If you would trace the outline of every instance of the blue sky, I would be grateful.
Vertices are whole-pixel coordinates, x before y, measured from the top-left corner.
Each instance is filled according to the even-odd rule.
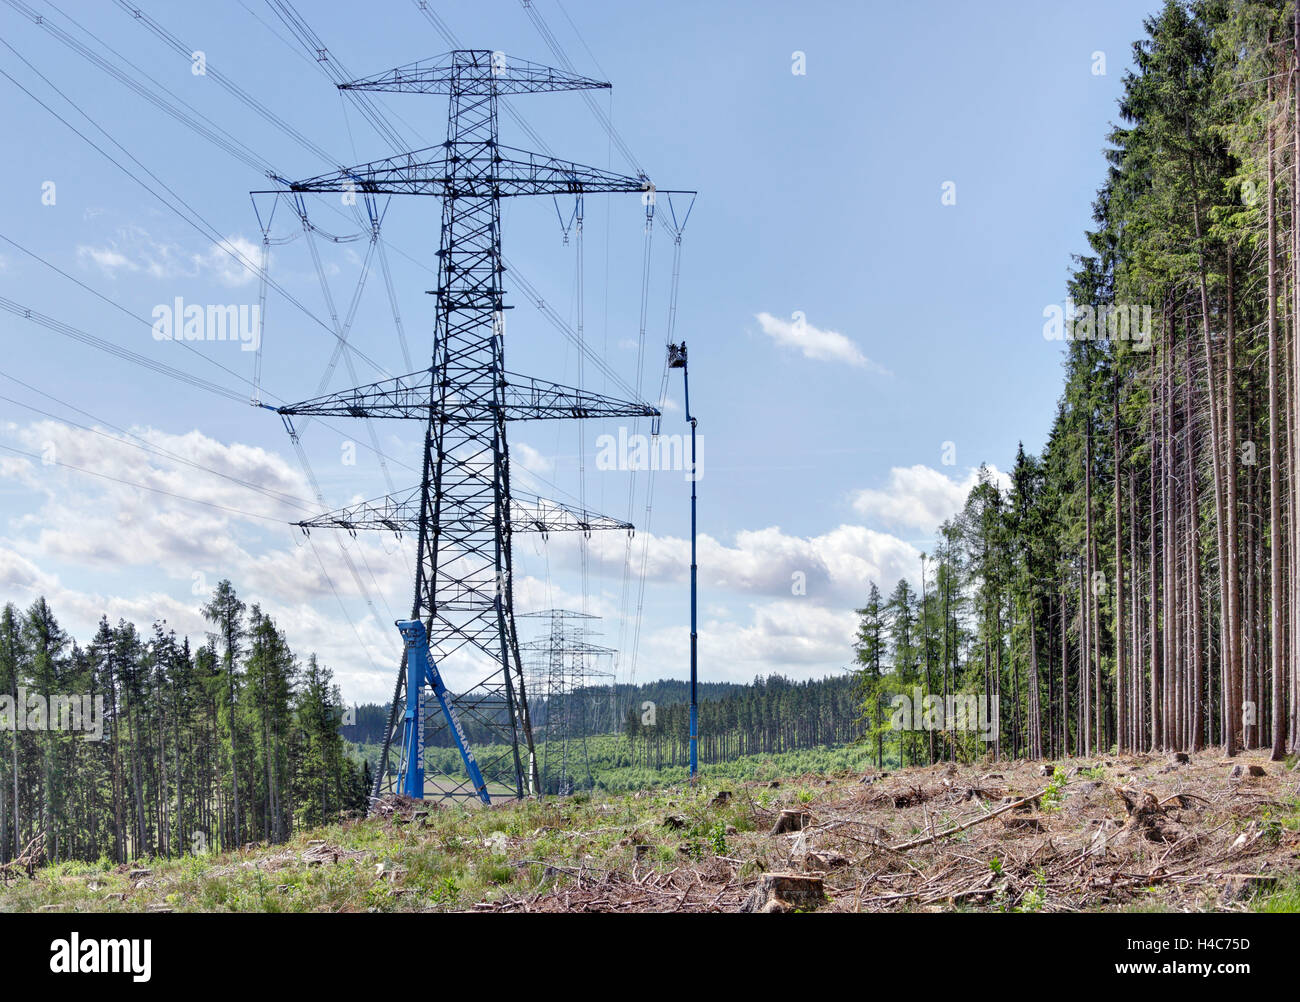
[[[700,191],[684,235],[676,334],[691,346],[692,404],[700,422],[701,677],[740,682],[775,670],[797,678],[822,676],[849,663],[854,614],[872,580],[887,593],[902,574],[916,580],[935,525],[957,509],[981,461],[1006,471],[1019,442],[1040,449],[1060,390],[1061,347],[1042,339],[1043,308],[1062,301],[1071,255],[1080,250],[1104,164],[1100,152],[1148,3],[675,3],[646,8],[579,0],[533,2],[578,72],[614,82],[594,98],[657,187]],[[77,638],[88,639],[101,612],[200,636],[203,589],[224,576],[277,619],[298,652],[319,651],[351,700],[386,699],[397,645],[391,620],[409,607],[411,541],[300,536],[285,523],[316,509],[311,485],[276,415],[246,404],[257,353],[236,342],[158,342],[148,326],[159,305],[257,305],[259,281],[229,253],[257,255],[262,233],[248,192],[270,186],[258,170],[198,135],[58,39],[53,25],[162,101],[233,137],[253,161],[298,179],[396,152],[342,97],[265,2],[145,3],[142,9],[205,63],[206,74],[114,4],[28,2],[46,23],[0,8],[0,121],[3,131],[0,297],[235,393],[210,393],[0,310],[0,598],[25,605],[42,592]],[[681,474],[597,469],[598,435],[619,433],[615,422],[513,425],[517,486],[625,518],[638,523],[625,602],[625,538],[591,540],[586,608],[605,617],[602,642],[621,648],[620,680],[686,675],[688,485]],[[671,238],[654,230],[643,372],[636,372],[644,210],[635,196],[586,200],[583,336],[620,379],[656,397],[667,333]],[[573,330],[578,320],[576,243],[564,244],[554,203],[511,201],[504,213],[508,369],[572,384],[580,378],[576,351],[520,290],[519,274]],[[297,218],[281,203],[271,228],[273,288],[262,321],[262,396],[274,402],[314,397],[335,343],[319,278]],[[364,424],[332,421],[302,430],[307,462],[330,508],[418,481],[420,428],[398,421],[373,424],[386,475]],[[298,5],[337,63],[363,76],[449,49],[412,1],[368,6],[327,2]],[[389,204],[383,230],[402,325],[417,369],[429,359],[438,203],[414,197]],[[632,167],[576,94],[513,98],[512,106],[558,156],[630,174]],[[557,61],[519,2],[430,3],[461,44],[552,65]],[[520,608],[583,605],[578,541],[521,537],[515,552]],[[378,265],[363,285],[350,334],[357,382],[407,371]],[[413,149],[445,137],[445,97],[383,94],[380,106]],[[368,244],[317,239],[324,275],[338,313],[352,301]],[[326,161],[253,113],[214,80],[214,72],[237,84],[330,156]],[[361,231],[336,194],[308,201],[311,222],[336,237]],[[685,433],[677,378],[665,402],[664,433]],[[506,116],[501,141],[528,149],[533,141]],[[111,162],[104,152],[174,201],[171,209]],[[354,384],[342,359],[326,385],[334,391]],[[588,362],[583,385],[615,390]],[[639,632],[635,614],[642,562],[647,569]],[[471,668],[444,666],[453,688]]]

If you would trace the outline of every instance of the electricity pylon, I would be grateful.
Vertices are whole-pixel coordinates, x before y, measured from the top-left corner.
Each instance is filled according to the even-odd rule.
[[[608,687],[612,701],[615,678],[614,672],[598,667],[599,659],[616,654],[615,649],[591,643],[587,638],[590,634],[582,624],[601,617],[570,610],[552,609],[520,614],[521,618],[550,618],[549,635],[521,644],[521,650],[538,655],[539,666],[530,675],[530,691],[546,712],[541,735],[545,746],[540,769],[542,792],[570,793],[572,784],[568,776],[569,739],[573,729],[572,710],[575,699],[581,699],[582,719],[580,724],[584,759],[586,763],[587,711],[592,688],[602,684]],[[548,769],[550,754],[558,743],[560,764],[558,782],[551,784]]]
[[[631,524],[558,503],[512,493],[506,422],[554,418],[659,417],[659,411],[645,402],[620,400],[505,371],[500,202],[506,197],[647,191],[652,207],[654,188],[646,176],[630,177],[503,146],[498,141],[498,98],[507,95],[603,88],[611,85],[485,50],[461,50],[342,85],[339,89],[449,95],[448,137],[442,146],[402,154],[287,185],[290,192],[430,195],[442,200],[433,356],[429,369],[279,408],[281,416],[314,415],[412,419],[426,424],[421,483],[406,491],[297,523],[303,528],[383,529],[417,533],[418,549],[411,619],[425,622],[432,654],[439,666],[478,666],[482,680],[454,697],[454,706],[480,749],[492,743],[506,750],[479,763],[493,795],[524,796],[538,791],[538,774],[513,611],[511,540],[514,531],[632,530]],[[373,797],[392,789],[387,762],[405,700],[406,670],[400,664]],[[469,778],[446,780],[434,795],[445,798],[475,797]]]

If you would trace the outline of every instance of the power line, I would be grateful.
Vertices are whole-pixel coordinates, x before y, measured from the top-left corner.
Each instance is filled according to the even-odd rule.
[[[101,301],[122,313],[131,319],[143,323],[152,329],[152,323],[133,313],[117,301],[101,293],[43,257],[4,234],[0,232],[0,239],[75,284]],[[252,383],[246,378],[228,367],[204,354],[182,339],[173,339],[172,342],[190,351],[198,357],[220,368],[237,379]],[[240,400],[246,402],[246,398],[240,395]]]
[[[182,99],[176,98],[188,110],[188,114],[160,99],[125,73],[82,44],[47,18],[37,13],[19,0],[5,0],[9,6],[54,37],[127,87],[159,110],[184,123],[252,169],[261,169],[255,153]],[[160,89],[167,89],[97,37],[94,39]],[[86,34],[93,36],[51,2],[49,6]]]
[[[148,191],[171,210],[181,216],[189,224],[214,241],[216,245],[254,274],[260,275],[263,281],[273,287],[290,302],[297,306],[302,312],[322,326],[326,325],[300,302],[286,291],[280,284],[271,280],[262,269],[253,267],[240,252],[217,234],[214,228],[191,206],[143,164],[109,133],[95,122],[74,102],[10,45],[2,39],[0,40],[11,52],[54,91],[93,125],[110,141],[165,190],[194,217],[207,227],[209,233],[204,233],[203,228],[165,199],[160,194],[92,140],[70,123],[62,116],[20,83],[4,70],[0,68],[0,74],[2,74],[36,102],[58,119],[75,134]],[[346,549],[340,539],[339,546],[345,560],[355,579],[359,591],[361,591],[372,613],[375,613],[374,606]],[[387,371],[357,349],[351,349],[382,374],[388,375]],[[295,445],[299,447],[300,459],[310,480],[314,481],[312,474],[295,436]],[[134,357],[130,359],[152,368],[147,358],[128,353]],[[172,370],[169,374],[175,374],[178,378],[187,379],[187,375],[177,370]],[[25,315],[30,319],[36,319],[33,311],[23,308]],[[85,332],[77,332],[72,327],[59,332],[72,334]],[[213,139],[212,135],[198,130],[206,138]],[[323,498],[319,498],[319,503],[323,506]],[[322,564],[322,572],[327,574]],[[126,82],[121,76],[114,75]],[[97,475],[91,471],[82,471]],[[199,503],[208,503],[192,499]],[[364,562],[365,556],[363,551],[362,556]],[[132,88],[142,93],[138,88]],[[182,117],[181,121],[188,121]],[[373,581],[373,572],[370,573]],[[330,584],[333,589],[332,579]]]
[[[603,357],[593,351],[587,346],[582,341],[575,333],[546,301],[544,297],[537,291],[522,273],[515,269],[514,264],[508,260],[505,261],[507,267],[510,268],[515,277],[516,281],[525,295],[532,299],[535,305],[538,309],[559,332],[578,347],[581,352],[605,375],[606,379],[612,382],[624,392],[635,395],[631,388],[608,364]],[[260,266],[254,266],[248,263],[246,259],[236,249],[235,254],[240,262],[242,263],[265,281],[267,281],[274,287],[284,295],[309,317],[310,317],[327,330],[330,330],[333,335],[342,342],[342,338],[337,330],[332,330],[324,321],[317,317],[300,302],[290,296],[277,284],[273,282],[269,282],[269,276],[266,276],[263,270]],[[250,96],[231,81],[228,81],[230,87],[235,88],[241,96],[241,100],[243,100],[251,106],[255,106],[262,114],[270,120],[279,121],[278,117],[263,105]],[[358,354],[384,375],[388,375],[385,369],[370,359],[353,346],[348,346],[343,350],[349,350]],[[262,162],[260,165],[264,172],[270,176],[278,176],[278,171],[270,165]],[[405,258],[418,265],[419,263],[410,255],[406,253],[399,248],[394,247],[395,251]],[[144,184],[134,177],[128,170],[110,156],[104,154],[112,162],[131,176],[139,183]],[[198,215],[190,206],[182,201],[182,204],[204,222],[215,235],[215,229]],[[130,156],[128,151],[113,139],[114,138],[101,128],[100,131],[104,133],[111,141]],[[165,33],[168,38],[175,39],[175,36],[171,36],[170,33],[166,33],[164,29],[156,22],[150,21],[147,26],[152,25],[157,26],[158,30]],[[71,128],[81,137],[81,133],[71,126],[55,112],[43,105],[48,110]],[[48,83],[50,82],[24,59],[23,61],[39,76]],[[307,148],[314,150],[318,152],[324,152],[309,141],[306,141]],[[337,242],[338,238],[319,230],[313,223],[312,227],[324,235]],[[151,177],[153,177],[171,193],[180,200],[164,183],[149,171]],[[72,101],[55,88],[54,88],[68,103],[73,105],[74,108],[77,107]],[[179,120],[188,124],[188,120],[182,115],[175,115]],[[182,51],[184,47],[177,39],[175,43],[169,42],[174,49],[176,44],[180,44]],[[183,215],[180,211],[173,206],[168,206],[179,215]],[[145,185],[143,186],[161,200],[161,196],[159,196]],[[229,252],[224,241],[219,241],[221,246]],[[92,142],[85,140],[98,150],[99,148]],[[201,131],[199,134],[207,138],[211,138]],[[376,454],[382,457],[384,455],[376,450]],[[140,162],[133,157],[132,158],[137,164]],[[336,208],[332,207],[334,212],[339,212]],[[220,80],[227,80],[224,76]],[[311,37],[316,37],[313,32]],[[204,234],[206,235],[211,237],[211,234]],[[19,59],[23,58],[20,54]],[[136,92],[139,92],[138,87]],[[34,96],[29,93],[29,96]],[[39,99],[36,99],[40,104]],[[82,136],[83,140],[86,137]],[[104,151],[100,150],[101,154]],[[166,200],[163,200],[165,205]],[[122,9],[129,9],[125,7]],[[401,333],[399,327],[399,334]],[[79,107],[77,110],[80,111]],[[305,30],[310,31],[310,29]],[[12,52],[12,47],[10,47]]]
[[[523,293],[529,297],[540,312],[560,333],[578,347],[592,364],[596,366],[609,381],[623,392],[631,392],[631,386],[611,368],[602,356],[583,344],[581,340],[556,312],[548,305],[545,299],[509,259],[505,262]],[[333,161],[329,154],[299,131],[291,127],[261,102],[254,98],[223,74],[218,73],[210,64],[206,64],[206,71],[216,82],[265,119],[283,130],[292,138],[314,155]],[[210,132],[199,127],[187,116],[177,109],[169,107],[164,100],[148,93],[146,89],[142,87],[85,48],[69,38],[66,43],[71,47],[134,91],[147,99],[156,106],[164,109],[178,121],[194,129],[200,136],[229,151],[226,145],[220,142]],[[145,15],[122,0],[116,0],[118,6],[151,31],[173,50],[179,52],[188,60],[190,51],[186,45],[155,20]],[[507,111],[524,129],[535,140],[549,153],[549,148],[541,138],[522,116],[507,106]],[[290,296],[277,284],[271,283],[273,287],[292,302],[308,316],[327,330],[331,328],[322,319],[316,316],[301,303]],[[259,158],[253,166],[268,177],[277,178],[281,176],[281,169]],[[337,84],[346,81],[346,71],[335,59],[332,64],[338,68],[338,72],[333,73],[326,71],[326,75]],[[262,276],[262,268],[251,263],[236,250],[237,259],[244,267],[260,277]],[[305,38],[316,40],[311,44],[319,43],[320,39],[305,24],[295,12],[294,16],[301,25]],[[354,346],[349,349],[356,352],[372,366],[385,375],[389,375],[384,368],[362,354]],[[116,54],[115,50],[103,43],[96,35],[77,24],[77,26],[85,33]],[[394,250],[408,260],[422,267],[412,256],[394,246]],[[341,239],[325,232],[312,224],[314,229],[336,242]],[[348,95],[370,97],[366,92],[347,90]],[[392,130],[389,138],[397,142],[403,142],[402,137]],[[41,22],[36,14],[28,14],[53,31],[58,31],[46,22]],[[426,16],[437,18],[426,6],[423,10]],[[377,107],[370,106],[372,112],[382,118],[382,114]],[[342,215],[336,207],[330,206],[331,210]],[[453,44],[458,44],[453,36],[448,36]],[[14,5],[19,0],[5,0]],[[214,228],[204,220],[205,224],[216,233]],[[59,92],[70,104],[74,103]],[[328,63],[330,58],[327,54],[324,61]],[[338,338],[338,331],[330,331]],[[220,242],[225,250],[224,242],[215,237]],[[75,25],[78,23],[70,18],[70,22]],[[194,211],[190,206],[186,205],[187,210]],[[446,36],[445,25],[441,29]],[[168,93],[167,88],[157,85]],[[148,79],[153,79],[140,71]],[[244,144],[240,143],[245,149],[249,148]],[[239,142],[232,137],[233,142]],[[403,333],[399,328],[399,335]]]
[[[134,443],[108,434],[100,429],[70,421],[66,418],[16,399],[0,395],[0,399],[72,427],[106,438],[113,442],[166,458],[194,469],[200,470],[252,490],[280,503],[293,505],[303,510],[309,510],[314,506],[306,499],[298,498],[231,475],[193,461],[159,446],[151,445],[143,438],[9,374],[0,372],[0,376],[105,426],[123,436],[136,439]]]
[[[53,331],[120,358],[192,386],[237,402],[246,403],[246,397],[242,394],[133,351],[64,323],[0,295],[0,308]]]
[[[330,154],[299,130],[277,115],[211,64],[205,60],[205,76],[230,93],[283,134],[288,136],[324,162],[331,163],[337,162]],[[115,0],[117,6],[188,61],[192,58],[193,49],[140,9],[124,0]]]
[[[54,465],[65,469],[114,482],[121,485],[148,491],[182,501],[206,506],[244,517],[258,519],[283,525],[283,519],[234,508],[217,503],[174,493],[163,489],[116,477],[96,471],[70,465],[57,460],[0,443],[0,448],[17,455],[36,460],[44,465]]]
[[[347,72],[337,61],[333,59],[323,45],[320,44],[320,40],[305,22],[293,7],[293,5],[285,0],[272,0],[271,5],[276,12],[280,19],[297,39],[302,46],[310,48],[314,47],[316,52],[316,61],[324,73],[332,79],[344,76]],[[147,89],[142,87],[129,79],[128,75],[112,66],[92,53],[88,55],[86,51],[82,51],[79,53],[88,58],[102,69],[109,73],[125,85],[147,100],[156,107],[181,121],[184,121],[190,124],[185,116],[178,116],[174,109],[167,107],[164,100],[148,93]],[[74,127],[65,119],[52,109],[19,83],[11,76],[0,69],[2,74],[31,97],[39,104],[61,121],[76,134],[112,162],[116,166],[122,170],[144,187],[152,194],[174,211],[183,216],[179,209],[170,204],[147,184],[141,180],[110,155],[103,150]],[[240,89],[233,82],[228,80],[221,84],[238,98],[243,101],[255,110],[262,109],[258,112],[268,121],[274,123],[281,123],[280,126],[285,133],[290,135],[307,148],[312,149],[315,154],[319,156],[325,152],[300,133],[295,133],[280,119],[245,92]],[[357,92],[350,92],[357,103],[362,112],[381,135],[385,136],[391,140],[396,140],[399,144],[401,141],[400,134],[387,122],[382,111],[377,104],[367,95],[362,99]],[[203,120],[206,121],[213,127],[211,129],[203,128],[194,128],[197,133],[211,142],[218,147],[242,160],[242,162],[249,163],[249,159],[241,156],[239,150],[241,149],[253,153],[248,147],[241,143],[229,133],[212,123],[210,119]],[[540,295],[534,290],[527,286],[526,282],[520,282],[525,289],[533,298],[540,311],[567,337],[578,345],[579,349],[582,354],[587,354],[589,350],[583,342],[581,331],[581,321],[579,324],[579,331],[575,334],[554,311],[550,309]],[[150,171],[144,165],[121,146],[121,144],[116,142],[111,135],[101,128],[100,131],[133,161],[169,193],[174,198],[200,220],[211,229],[210,224],[200,216],[171,189],[164,184],[159,178]],[[182,56],[188,54],[177,47],[183,44],[173,36],[171,36],[155,22],[151,21],[145,25],[174,50],[182,52]],[[9,45],[5,43],[7,47],[48,85],[66,101],[85,117],[90,117],[74,103],[37,70]],[[608,368],[607,364],[601,356],[597,355],[593,356],[589,355],[594,363],[605,372],[607,379],[611,379],[618,384],[626,387],[627,385],[613,370]],[[275,288],[291,302],[292,302],[308,316],[327,329],[331,329],[320,318],[316,316],[302,304],[288,294],[276,283]],[[241,263],[243,266],[256,274],[262,271],[260,269],[254,269],[237,249],[229,248],[225,247],[224,242],[219,239],[216,242],[229,254]],[[336,353],[341,351],[346,352],[349,346],[346,343],[346,333],[339,330],[336,323],[335,328],[332,332],[339,343]],[[515,114],[510,108],[505,109],[515,118],[518,120],[522,127],[539,141],[539,145],[545,146],[545,142],[540,142],[540,138],[523,119]],[[603,116],[599,113],[599,109],[593,109],[597,114],[598,120],[602,120],[602,124],[605,124],[611,135],[611,142],[615,142],[616,133],[612,131],[613,127],[607,116]],[[142,17],[140,13],[127,5],[120,0],[118,0],[118,6],[123,10],[130,14],[138,20],[146,21],[147,19]],[[620,150],[635,167],[636,162],[625,143],[618,136],[617,141],[620,146]],[[175,378],[185,378],[188,374],[181,373],[180,370],[171,370],[173,371],[161,373]],[[127,64],[139,72],[158,86],[156,82],[132,63],[127,60]],[[75,40],[71,40],[68,44],[76,51],[84,50],[84,46],[80,46]],[[15,0],[9,0],[11,6],[20,11],[25,13],[23,6],[25,5],[17,4]],[[143,359],[142,355],[135,358],[126,359],[140,364],[145,364],[148,360]],[[426,17],[431,17],[439,21],[426,6],[421,4],[420,6],[426,13]],[[549,35],[549,29],[545,29],[543,21],[542,27],[538,30],[542,30],[545,38]],[[565,64],[571,66],[566,57],[560,53],[557,54]],[[385,371],[369,359],[364,359],[380,371]],[[202,233],[202,229],[195,224],[192,220],[186,220]],[[383,252],[384,242],[381,240],[379,245],[381,256]],[[391,282],[386,273],[386,281],[389,281],[390,289],[390,299],[394,298],[391,293]],[[378,455],[383,457],[383,453],[376,448],[372,450]],[[554,40],[553,36],[549,36],[554,43],[554,47],[558,47],[558,40]],[[109,47],[109,51],[122,58],[119,53]],[[230,396],[234,399],[233,391],[226,390],[226,394]],[[94,292],[82,283],[78,282],[78,284],[92,292]],[[398,253],[403,253],[403,256],[411,260],[410,256],[398,250]],[[394,301],[394,312],[396,320],[396,304]],[[351,356],[346,356],[350,366],[351,360]],[[647,499],[647,511],[649,511],[649,496]],[[399,334],[401,333],[400,320],[398,320],[399,330]],[[86,32],[90,37],[95,38],[92,33]],[[25,313],[30,314],[30,312],[23,306]],[[168,93],[172,93],[164,87],[162,89]],[[644,589],[644,578],[642,581],[642,592]],[[324,235],[330,236],[323,231],[319,231]],[[403,342],[403,350],[405,355],[405,345]],[[516,270],[515,275],[519,278],[519,274]],[[255,161],[256,159],[256,154],[252,154]],[[580,368],[582,363],[580,358],[579,362]],[[253,15],[258,21],[262,20]],[[453,41],[454,44],[454,36],[450,36]],[[82,32],[87,30],[81,27]],[[445,34],[450,35],[449,30]],[[387,270],[385,261],[385,272]],[[262,276],[265,281],[264,272]],[[638,372],[638,383],[640,381]],[[567,12],[564,13],[567,19]],[[547,44],[552,44],[549,40]],[[199,353],[201,357],[206,357]],[[68,18],[69,22],[73,19]],[[78,29],[82,26],[77,25]],[[661,219],[661,222],[667,223]],[[66,14],[62,15],[67,18]],[[76,25],[75,21],[71,22]],[[59,10],[56,6],[55,10]],[[182,100],[181,104],[185,104]],[[373,580],[373,572],[371,576]],[[40,23],[39,18],[37,23]]]
[[[0,68],[2,75],[89,145],[191,226],[253,275],[260,276],[261,268],[250,261],[187,202],[143,164],[110,134],[5,40],[0,38],[0,42],[66,102],[169,194],[185,211],[184,213],[133,172],[63,117],[5,70]],[[268,278],[268,284],[322,328],[337,337],[326,322],[317,316],[277,282]],[[352,351],[385,377],[391,375],[385,368],[354,347]]]
[[[0,307],[10,312],[113,355],[124,361],[139,365],[156,373],[242,403],[247,403],[247,396],[156,360],[121,347],[117,342],[106,340],[44,315],[27,306],[0,296]],[[7,236],[0,234],[1,239],[120,311],[133,320],[151,326],[149,321],[132,313],[124,307]],[[248,380],[219,362],[200,352],[187,342],[172,340],[206,361],[244,381]],[[377,452],[379,458],[417,473],[418,469],[383,452]],[[316,423],[342,438],[353,440],[336,427],[320,418]],[[286,403],[279,395],[268,391],[266,396]],[[363,449],[374,451],[370,445],[358,442]]]

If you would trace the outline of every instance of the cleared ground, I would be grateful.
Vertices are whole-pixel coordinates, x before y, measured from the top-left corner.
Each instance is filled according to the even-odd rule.
[[[1105,757],[1049,763],[942,765],[879,775],[854,772],[745,783],[704,779],[697,787],[500,805],[472,811],[394,800],[376,817],[300,834],[288,844],[131,865],[65,864],[10,876],[0,888],[0,910],[407,911],[732,911],[765,903],[755,891],[765,873],[799,874],[798,889],[816,888],[814,895],[785,905],[823,911],[994,910],[1300,910],[1300,773],[1252,754],[1229,760],[1206,753],[1183,763],[1164,756]]]

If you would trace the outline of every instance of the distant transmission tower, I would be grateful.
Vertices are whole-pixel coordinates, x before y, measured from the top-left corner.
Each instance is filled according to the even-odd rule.
[[[516,420],[659,416],[659,411],[645,402],[621,400],[505,371],[500,202],[511,196],[655,191],[647,176],[630,177],[499,145],[497,100],[504,95],[610,87],[605,83],[484,50],[460,50],[343,85],[339,89],[449,95],[448,137],[442,146],[398,155],[296,183],[284,182],[292,192],[432,195],[442,199],[433,355],[431,368],[277,409],[287,419],[297,415],[402,418],[425,422],[424,464],[420,483],[409,490],[298,523],[303,528],[375,529],[417,533],[418,550],[411,618],[425,622],[432,655],[439,666],[480,666],[482,679],[453,698],[455,709],[476,744],[490,743],[506,750],[480,759],[490,794],[521,797],[538,791],[539,779],[513,612],[511,538],[514,531],[632,530],[630,524],[559,503],[512,493],[505,423]],[[388,758],[405,700],[407,670],[400,664],[373,794],[376,798],[393,787]],[[428,795],[446,798],[473,798],[470,780],[442,776]]]
[[[595,688],[602,685],[613,689],[615,672],[599,667],[601,660],[616,653],[614,649],[590,643],[587,638],[590,634],[584,623],[597,620],[596,616],[564,609],[553,609],[523,614],[520,618],[549,618],[549,635],[520,645],[522,650],[537,655],[530,676],[530,692],[544,710],[542,737],[544,744],[541,766],[541,790],[565,795],[571,792],[573,785],[569,775],[569,740],[574,734],[574,709],[578,709],[581,716],[578,726],[581,735],[584,760],[591,780],[586,744],[589,729],[588,710]],[[559,775],[552,785],[550,765],[554,751],[559,760]]]

